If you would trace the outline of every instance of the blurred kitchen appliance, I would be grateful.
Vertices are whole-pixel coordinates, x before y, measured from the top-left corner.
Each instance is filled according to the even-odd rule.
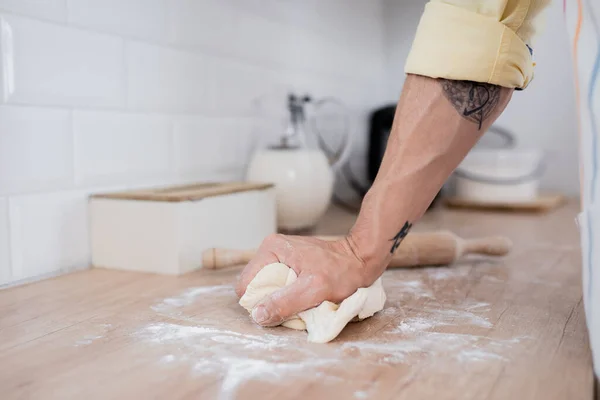
[[[387,106],[376,110],[372,114],[370,120],[369,143],[368,151],[367,174],[371,184],[373,183],[376,177],[384,155],[394,118],[396,107],[394,106]]]
[[[394,119],[396,106],[385,106],[374,111],[371,115],[369,129],[369,139],[367,161],[367,175],[371,186],[377,175],[384,155]],[[441,189],[436,195],[428,208],[428,210],[436,205],[441,195]]]
[[[504,204],[531,202],[537,199],[540,183],[544,168],[542,151],[535,149],[524,150],[508,149],[473,149],[455,170],[455,196],[461,199],[483,203],[506,203]]]
[[[275,185],[277,208],[277,223],[279,231],[288,233],[305,231],[313,228],[328,208],[332,198],[334,183],[334,169],[346,159],[350,145],[350,139],[346,111],[338,100],[331,98],[314,100],[309,96],[297,96],[291,93],[288,97],[288,108],[289,116],[287,130],[280,136],[279,143],[256,151],[249,164],[246,177],[246,181],[271,183]],[[336,110],[336,120],[341,114],[343,121],[338,133],[343,138],[337,148],[333,151],[323,135],[330,127],[325,110],[330,108]],[[309,125],[306,110],[307,103],[314,107],[314,114]]]
[[[518,153],[514,150],[515,144],[515,136],[505,129],[497,126],[493,126],[488,129],[453,175],[449,190],[456,190],[462,195],[488,199],[492,197],[517,200],[527,197],[527,190],[531,194],[536,193],[540,170],[536,169],[539,161],[537,155],[532,153]],[[396,109],[396,105],[390,105],[375,110],[371,115],[370,122],[369,141],[367,167],[367,175],[372,185],[378,173],[385,151],[393,123]],[[505,166],[503,172],[493,173],[485,176],[469,173],[473,168],[479,172],[478,166],[486,159],[491,163],[499,168],[502,162],[508,163],[515,162],[510,173]],[[428,209],[434,207],[445,191],[446,187],[437,193]],[[509,181],[521,186],[512,188],[506,185]],[[488,158],[484,155],[478,157],[479,151],[487,151]],[[503,179],[505,184],[498,186]],[[488,172],[485,166],[481,166]]]

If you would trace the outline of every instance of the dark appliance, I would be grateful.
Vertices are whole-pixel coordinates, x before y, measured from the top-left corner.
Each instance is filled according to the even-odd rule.
[[[367,165],[367,175],[371,185],[375,179],[382,161],[383,157],[391,130],[395,114],[396,106],[386,106],[375,110],[371,115],[369,130],[368,156]],[[441,189],[436,195],[431,204],[429,205],[428,210],[435,206],[441,195]]]

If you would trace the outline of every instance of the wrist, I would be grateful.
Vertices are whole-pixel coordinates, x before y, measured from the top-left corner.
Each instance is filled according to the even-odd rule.
[[[369,274],[380,276],[386,268],[392,255],[381,246],[378,246],[376,240],[372,240],[368,236],[359,234],[353,230],[346,236],[345,241],[352,252],[362,264],[364,269]]]

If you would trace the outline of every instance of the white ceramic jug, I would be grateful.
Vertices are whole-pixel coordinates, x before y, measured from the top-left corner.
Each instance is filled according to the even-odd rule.
[[[320,146],[307,146],[304,107],[304,103],[311,101],[308,97],[301,98],[291,95],[288,100],[288,107],[290,111],[290,125],[280,144],[256,151],[249,164],[246,177],[247,181],[274,183],[276,192],[278,229],[282,232],[293,233],[312,229],[328,208],[331,200],[335,178],[334,167],[343,161],[349,148],[349,133],[344,131],[345,136],[340,150],[328,157]],[[319,132],[315,130],[317,142],[322,146],[324,142]]]

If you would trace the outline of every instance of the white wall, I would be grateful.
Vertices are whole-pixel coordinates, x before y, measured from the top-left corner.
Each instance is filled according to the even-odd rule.
[[[425,1],[304,0],[300,1],[258,0],[0,0],[0,284],[89,265],[86,199],[90,192],[206,180],[240,179],[253,147],[271,140],[283,129],[284,97],[289,89],[340,98],[353,111],[354,157],[354,173],[363,177],[367,115],[377,106],[397,100],[404,78],[403,66]],[[535,81],[528,90],[517,94],[499,124],[514,130],[523,145],[541,145],[555,156],[544,185],[575,193],[578,187],[575,113],[568,44],[559,8],[555,4],[548,15],[548,27],[535,47],[538,64]]]
[[[511,102],[501,117],[497,120],[497,125],[507,128],[516,135],[520,147],[539,147],[545,150],[549,158],[547,171],[542,184],[546,190],[559,190],[572,195],[579,195],[577,125],[571,55],[560,2],[554,2],[546,11],[544,29],[534,42],[534,54],[537,65],[534,80],[525,91],[515,93]],[[426,1],[422,0],[406,1],[384,0],[386,65],[385,100],[392,103],[397,100],[404,81],[404,64],[410,48],[418,22]]]
[[[287,89],[309,92],[316,97],[331,95],[340,98],[355,112],[356,126],[364,126],[364,115],[381,99],[375,88],[383,70],[383,32],[381,3],[374,1],[349,0],[307,1],[245,0],[0,0],[0,284],[67,269],[86,267],[89,262],[86,197],[93,192],[141,186],[193,181],[241,178],[255,139],[263,142],[278,132]]]

